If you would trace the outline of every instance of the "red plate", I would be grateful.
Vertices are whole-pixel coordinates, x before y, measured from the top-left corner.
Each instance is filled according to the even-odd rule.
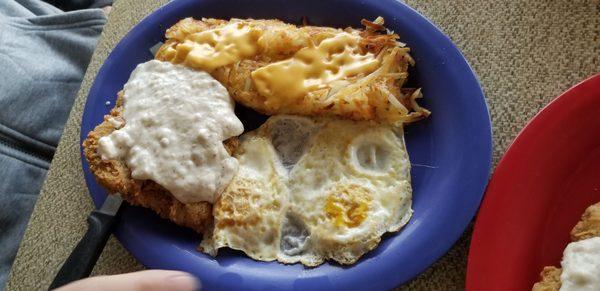
[[[600,73],[571,88],[545,107],[520,133],[499,164],[488,186],[486,195],[477,218],[469,254],[466,286],[468,290],[531,290],[532,285],[539,280],[539,273],[545,265],[559,265],[564,247],[568,244],[570,230],[577,223],[586,207],[600,200]]]

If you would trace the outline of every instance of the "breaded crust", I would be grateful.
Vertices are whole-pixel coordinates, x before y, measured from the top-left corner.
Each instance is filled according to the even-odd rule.
[[[571,237],[572,241],[578,241],[594,237],[600,237],[600,202],[595,204],[588,207],[582,216],[582,218],[572,230],[571,233]]]
[[[561,284],[560,277],[561,273],[561,269],[553,266],[546,266],[540,274],[541,279],[539,282],[535,283],[532,289],[534,291],[550,291],[559,290]]]
[[[571,231],[571,239],[573,242],[595,237],[600,237],[600,202],[588,207],[584,213],[581,219]],[[561,286],[561,282],[560,277],[562,272],[561,268],[557,268],[553,266],[546,266],[540,274],[541,279],[539,282],[535,283],[532,289],[534,291],[552,291],[559,290]]]
[[[184,204],[180,202],[165,189],[153,181],[147,180],[136,180],[131,178],[131,172],[123,160],[103,160],[97,151],[99,139],[112,133],[117,127],[111,119],[121,120],[122,102],[122,92],[119,92],[115,108],[111,110],[110,114],[105,116],[103,122],[90,132],[83,144],[84,154],[92,172],[98,182],[112,193],[119,192],[126,201],[134,205],[150,208],[162,217],[170,220],[179,225],[190,228],[202,234],[212,222],[212,205],[207,202]],[[237,138],[232,138],[223,143],[230,154],[235,150],[238,142]]]

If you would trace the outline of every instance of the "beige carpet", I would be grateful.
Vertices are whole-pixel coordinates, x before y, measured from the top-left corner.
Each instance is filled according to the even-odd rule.
[[[411,0],[406,2],[431,20],[453,40],[464,54],[478,75],[486,94],[494,127],[494,165],[518,132],[530,118],[557,95],[588,76],[600,71],[600,0],[510,1],[461,1]],[[167,0],[119,0],[111,13],[110,18],[88,70],[53,162],[46,182],[32,216],[9,280],[8,290],[45,290],[61,264],[86,229],[85,218],[93,208],[82,175],[79,157],[79,128],[83,106],[91,84],[102,62],[123,35],[143,17]],[[463,290],[470,232],[470,228],[449,253],[420,276],[400,289],[413,290]],[[95,269],[93,274],[112,274],[138,270],[142,268],[115,239],[111,238]]]

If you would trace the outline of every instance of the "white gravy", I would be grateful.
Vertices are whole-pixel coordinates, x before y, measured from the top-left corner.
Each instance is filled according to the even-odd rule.
[[[221,141],[243,133],[243,125],[234,113],[234,103],[225,88],[208,74],[170,63],[153,60],[136,66],[123,90],[124,105],[122,116],[125,121],[125,126],[100,139],[98,150],[103,159],[123,159],[132,172],[132,179],[153,180],[169,191],[182,203],[191,203],[203,201],[214,202],[222,190],[226,187],[239,168],[237,160],[228,154]]]
[[[561,281],[561,291],[569,291],[573,290],[584,291],[595,291],[600,290],[600,237],[591,238],[570,243],[566,248],[563,254]]]

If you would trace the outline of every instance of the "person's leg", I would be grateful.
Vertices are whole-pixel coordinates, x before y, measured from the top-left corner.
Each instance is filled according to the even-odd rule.
[[[111,6],[113,1],[111,0],[43,0],[64,11],[70,11],[83,9],[94,8],[102,8],[107,6]]]
[[[20,17],[22,18],[39,16],[44,15],[51,15],[64,12],[54,6],[39,0],[2,0],[0,3],[0,17]]]
[[[48,161],[27,155],[2,143],[0,146],[0,178],[5,181],[11,179],[12,183],[0,182],[0,246],[0,290],[2,290],[8,275],[22,236],[26,227],[31,212],[35,203],[40,188],[43,182],[48,164]]]
[[[0,269],[0,291],[4,285],[13,260],[54,151],[57,145],[75,97],[101,31],[106,21],[104,13],[99,9],[87,9],[65,13],[47,3],[36,0],[0,0],[0,89],[0,167]]]

